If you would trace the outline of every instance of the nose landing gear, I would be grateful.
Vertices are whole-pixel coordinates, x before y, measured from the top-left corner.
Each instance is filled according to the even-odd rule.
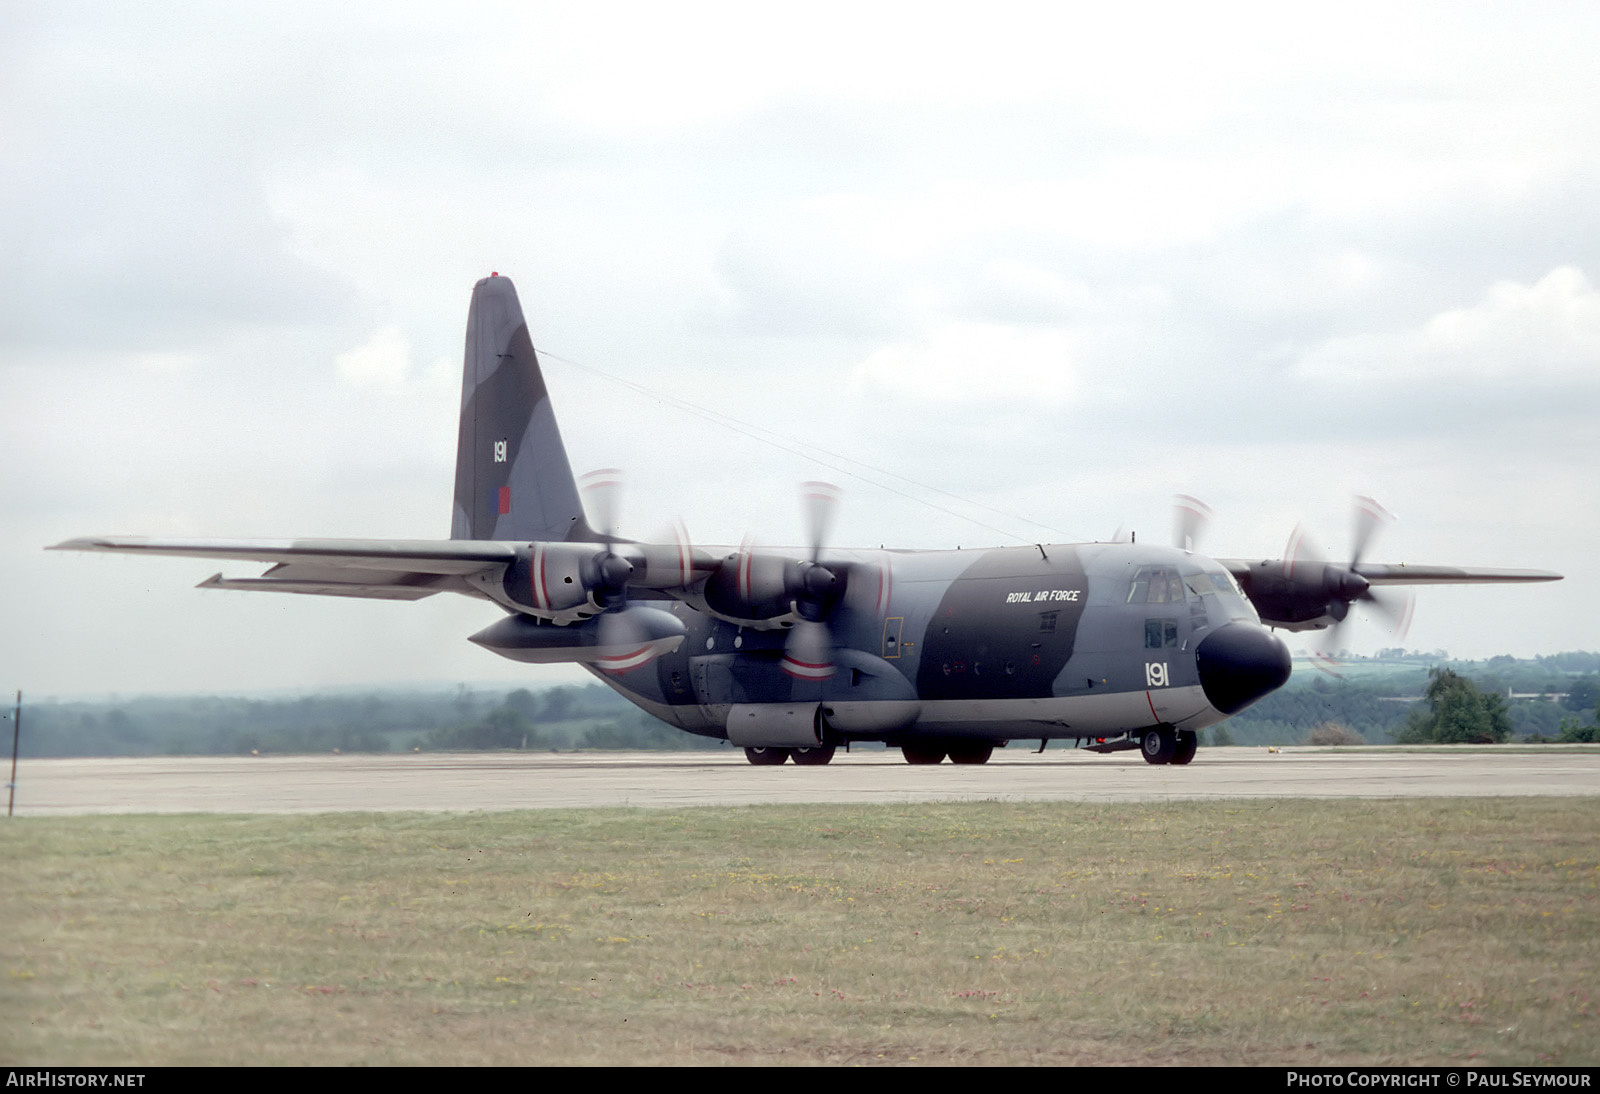
[[[1141,742],[1141,753],[1146,762],[1153,764],[1187,764],[1194,758],[1198,743],[1197,734],[1192,731],[1178,731],[1169,726],[1156,726],[1146,731]]]

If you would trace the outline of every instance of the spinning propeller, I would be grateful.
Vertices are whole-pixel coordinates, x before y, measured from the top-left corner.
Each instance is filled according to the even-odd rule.
[[[1415,599],[1410,592],[1383,592],[1375,588],[1360,571],[1362,561],[1377,532],[1395,518],[1371,497],[1359,496],[1355,501],[1350,561],[1342,567],[1328,563],[1311,538],[1300,525],[1296,527],[1287,545],[1284,576],[1309,602],[1320,593],[1325,596],[1326,615],[1333,620],[1317,644],[1316,655],[1319,661],[1332,662],[1339,647],[1339,638],[1353,604],[1360,602],[1385,620],[1391,632],[1399,639],[1408,630]]]
[[[802,502],[811,550],[811,560],[801,570],[793,606],[799,618],[786,641],[781,669],[796,679],[822,681],[834,675],[831,633],[828,623],[844,589],[838,576],[820,562],[822,548],[833,523],[840,498],[838,488],[823,482],[802,483]]]
[[[693,579],[692,553],[681,521],[674,522],[674,545],[641,545],[622,540],[617,531],[623,476],[618,469],[602,469],[585,474],[579,482],[585,496],[585,508],[594,519],[596,531],[604,549],[591,557],[584,576],[590,599],[603,610],[595,621],[597,648],[604,653],[594,662],[601,670],[619,674],[648,663],[667,647],[664,639],[683,634],[682,622],[657,608],[628,604],[627,593],[631,580],[645,587],[687,583]]]
[[[584,584],[597,604],[604,609],[625,607],[627,585],[634,572],[634,565],[615,551],[619,539],[616,530],[624,475],[619,469],[609,468],[589,472],[581,477],[578,484],[585,496],[585,508],[594,518],[599,538],[607,549],[591,558]]]
[[[1198,549],[1198,543],[1213,516],[1212,510],[1202,502],[1189,495],[1175,495],[1174,515],[1175,519],[1174,545],[1181,549],[1192,552]]]
[[[804,559],[754,549],[748,537],[737,551],[725,557],[708,578],[702,592],[708,608],[719,617],[759,629],[790,626],[781,668],[795,679],[821,681],[834,675],[830,622],[847,584],[842,573],[821,563],[821,555],[834,520],[840,495],[836,487],[822,482],[802,483],[802,506],[810,558]]]
[[[630,603],[630,587],[665,589],[690,586],[713,563],[691,549],[681,523],[675,524],[672,543],[641,544],[622,538],[617,530],[622,474],[611,468],[583,475],[582,487],[595,532],[594,541],[536,542],[517,548],[514,559],[500,579],[506,600],[519,612],[473,636],[472,640],[509,658],[531,662],[579,660],[614,674],[640,667],[680,643],[687,628],[673,613],[642,603]],[[572,657],[573,649],[583,650],[584,656]]]
[[[1371,497],[1356,497],[1350,557],[1344,564],[1330,563],[1301,525],[1290,536],[1283,559],[1257,561],[1225,560],[1266,624],[1294,631],[1327,629],[1319,645],[1321,657],[1338,648],[1338,638],[1352,606],[1359,602],[1386,620],[1394,634],[1403,635],[1409,624],[1413,603],[1412,594],[1380,591],[1373,584],[1381,578],[1393,581],[1393,567],[1364,565],[1365,557],[1378,531],[1394,517]],[[1210,508],[1192,497],[1179,495],[1175,501],[1175,541],[1181,548],[1192,551],[1212,516]]]

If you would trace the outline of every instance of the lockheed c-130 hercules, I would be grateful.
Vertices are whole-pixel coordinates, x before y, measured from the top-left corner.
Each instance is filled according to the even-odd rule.
[[[209,577],[202,587],[414,601],[447,591],[491,600],[507,613],[470,640],[513,661],[581,664],[648,713],[691,733],[729,740],[755,764],[826,764],[839,744],[872,740],[899,747],[909,763],[982,763],[1010,740],[1068,740],[1099,753],[1138,748],[1150,764],[1189,763],[1200,730],[1230,717],[1287,681],[1291,654],[1270,628],[1305,630],[1338,626],[1357,602],[1394,614],[1402,608],[1378,591],[1388,585],[1557,580],[1547,571],[1372,564],[1361,557],[1383,511],[1365,501],[1350,562],[1331,565],[1291,546],[1283,560],[1212,559],[1191,551],[1204,508],[1194,502],[1181,509],[1177,547],[1123,542],[940,551],[830,549],[824,540],[837,494],[824,484],[807,484],[808,545],[800,549],[704,548],[686,542],[644,543],[619,538],[613,526],[614,471],[585,476],[594,524],[572,472],[512,281],[495,273],[474,287],[467,327],[452,527],[450,540],[202,540],[119,537],[74,539],[56,548],[273,562],[260,578]]]

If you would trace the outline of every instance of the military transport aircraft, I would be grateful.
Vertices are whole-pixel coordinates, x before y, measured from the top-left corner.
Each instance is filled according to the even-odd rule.
[[[1290,651],[1269,628],[1316,629],[1338,625],[1357,601],[1396,614],[1377,589],[1393,584],[1556,581],[1551,572],[1371,564],[1360,557],[1382,511],[1368,503],[1349,563],[1329,564],[1293,546],[1283,560],[1212,559],[1193,551],[1205,507],[1183,498],[1177,546],[1122,542],[946,551],[829,549],[825,541],[837,494],[824,484],[806,484],[808,544],[799,549],[704,548],[679,533],[672,544],[620,539],[613,526],[614,471],[585,476],[590,512],[574,478],[512,281],[494,273],[475,284],[468,318],[451,538],[447,540],[203,540],[120,537],[74,539],[54,548],[273,562],[260,578],[210,577],[200,587],[404,600],[451,592],[492,600],[506,614],[470,640],[513,661],[582,664],[642,709],[681,729],[741,745],[752,764],[828,764],[838,745],[871,740],[899,747],[908,763],[981,763],[1010,740],[1066,740],[1099,753],[1138,748],[1150,764],[1188,763],[1196,753],[1197,731],[1227,718],[1285,683],[1291,671]]]

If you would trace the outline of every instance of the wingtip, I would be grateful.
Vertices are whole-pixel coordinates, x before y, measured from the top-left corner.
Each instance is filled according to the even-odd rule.
[[[104,540],[92,537],[77,537],[52,545],[48,545],[43,549],[52,551],[69,550],[93,550],[98,549],[104,545]]]

